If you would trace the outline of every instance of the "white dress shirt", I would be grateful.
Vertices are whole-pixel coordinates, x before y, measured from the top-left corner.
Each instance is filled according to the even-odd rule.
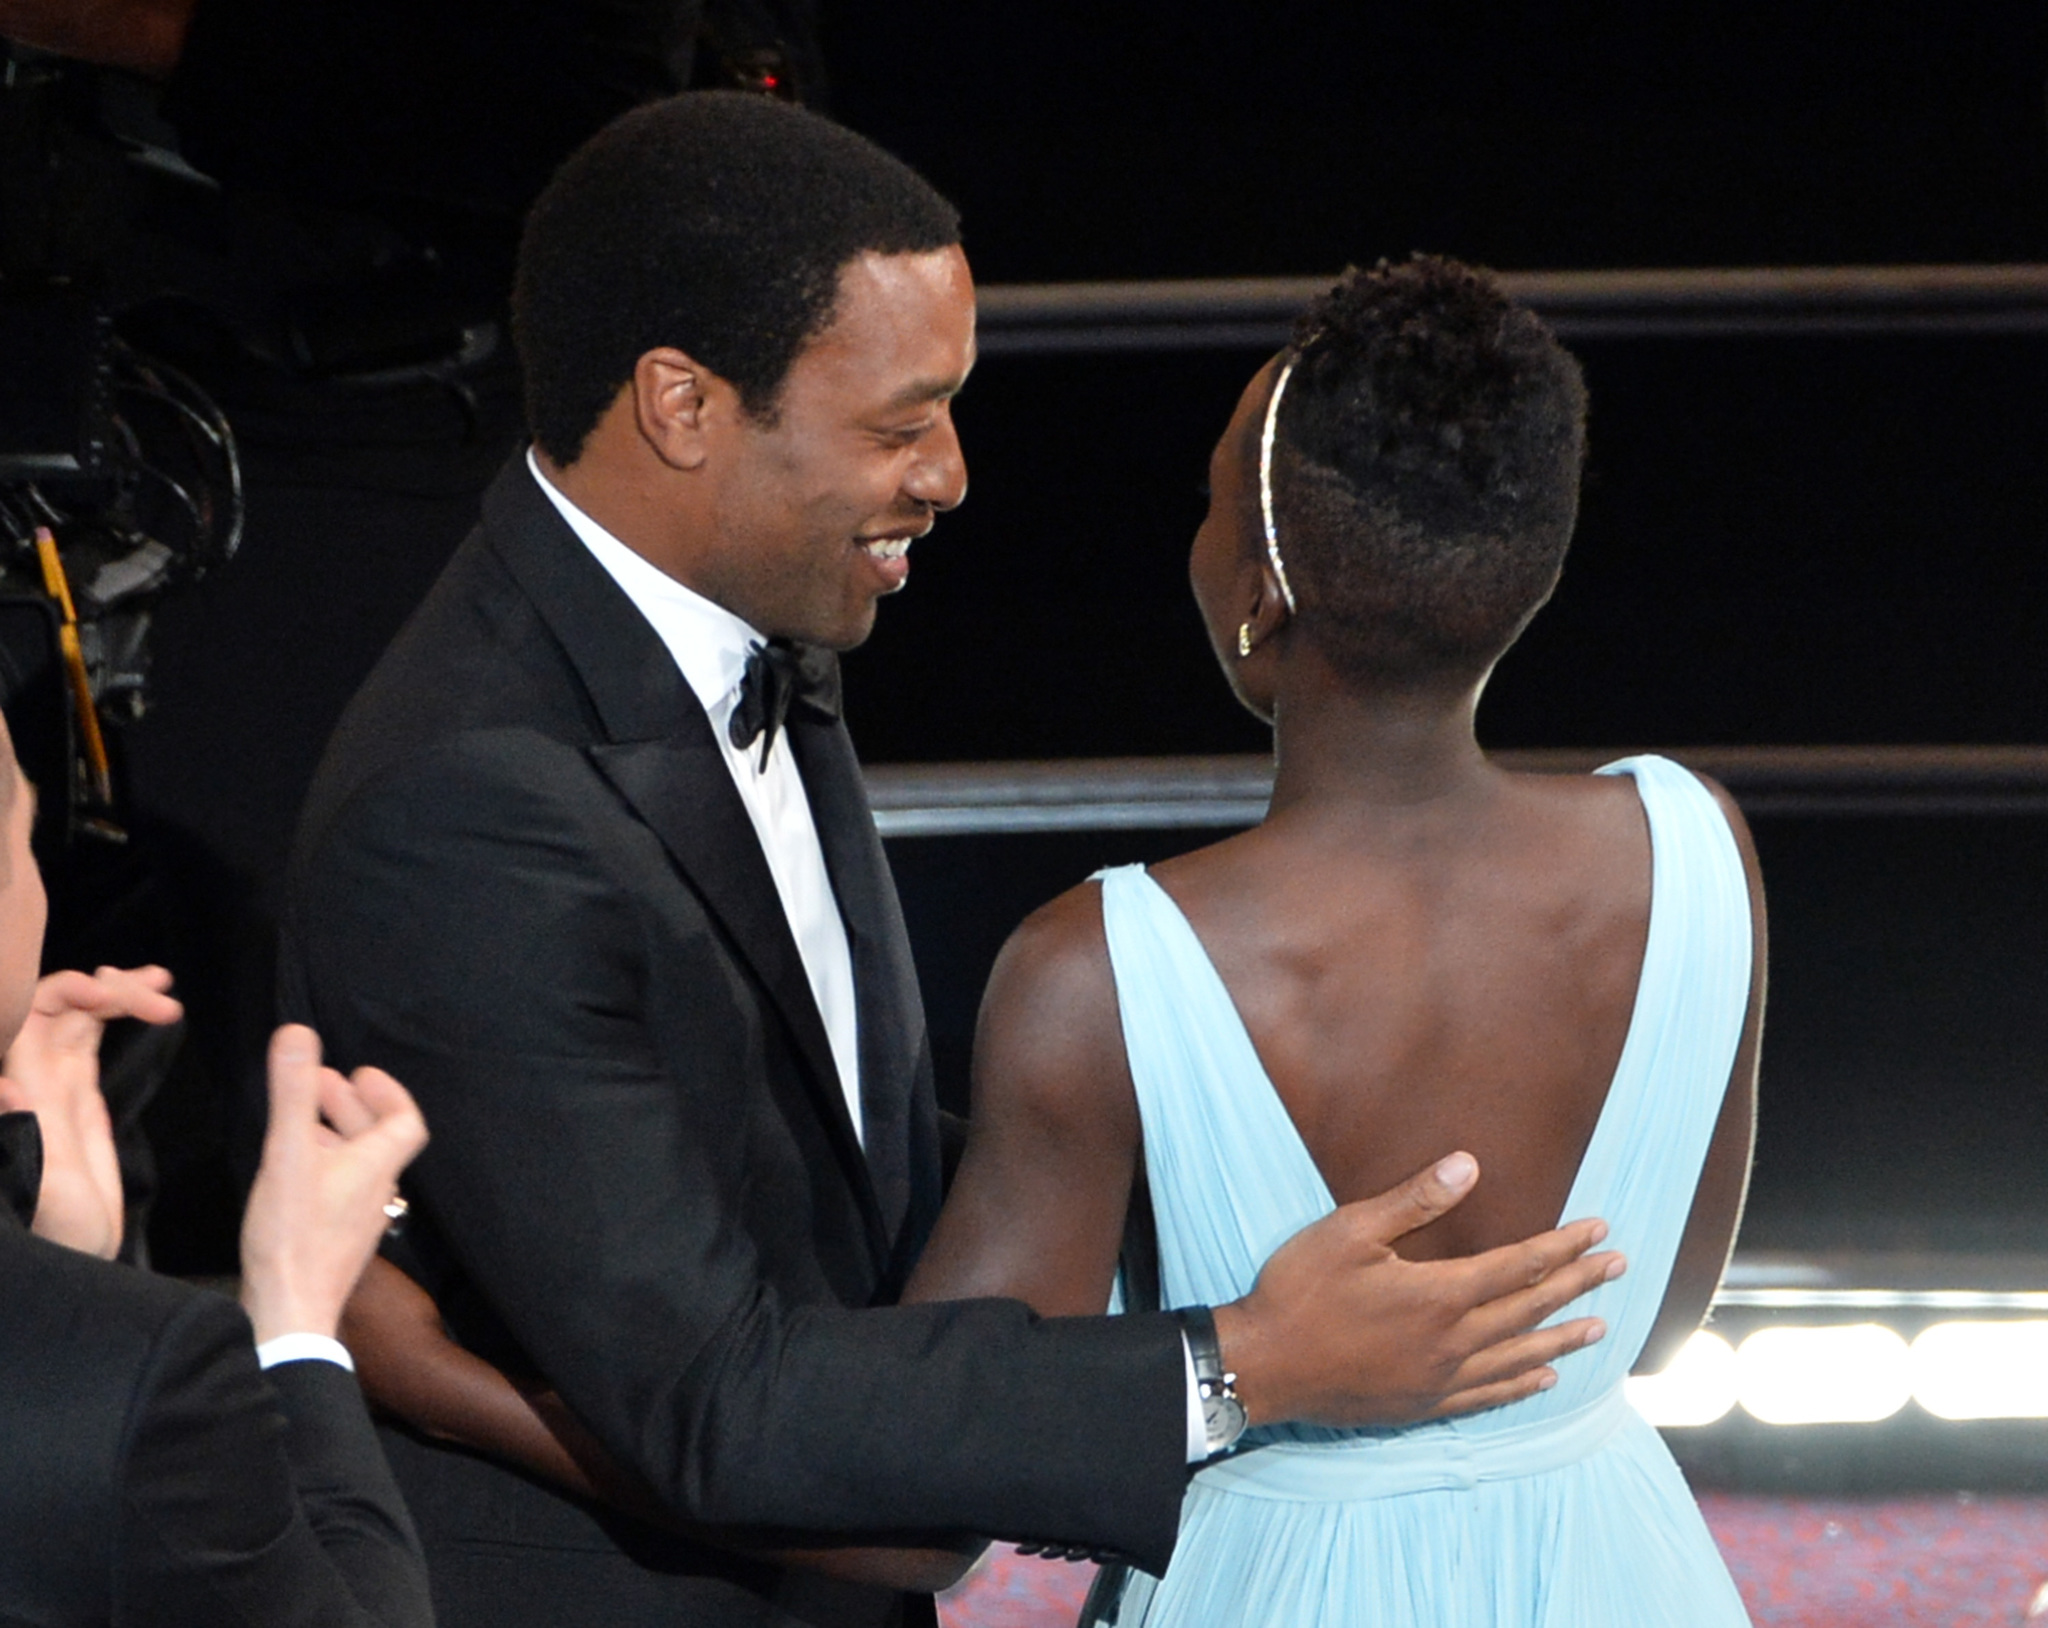
[[[764,769],[758,743],[745,751],[732,747],[727,730],[747,656],[764,638],[741,618],[665,574],[604,529],[549,482],[529,448],[527,464],[542,492],[661,638],[710,718],[712,729],[759,838],[821,1014],[857,1135],[864,1135],[859,1085],[857,1013],[848,941],[827,874],[808,799],[784,733],[779,732]],[[1207,1457],[1206,1429],[1192,1358],[1184,1343],[1188,1463]]]
[[[733,747],[727,730],[747,658],[766,639],[743,619],[672,578],[606,531],[545,479],[530,449],[528,469],[566,522],[653,628],[706,712],[723,757],[760,842],[826,1032],[855,1133],[865,1140],[859,1077],[858,1018],[849,942],[829,877],[805,788],[785,731],[778,731],[764,766],[759,740],[745,750]]]
[[[280,1335],[256,1345],[256,1354],[260,1369],[266,1369],[282,1363],[306,1360],[327,1361],[354,1372],[354,1363],[348,1350],[337,1339],[312,1333],[301,1332]]]

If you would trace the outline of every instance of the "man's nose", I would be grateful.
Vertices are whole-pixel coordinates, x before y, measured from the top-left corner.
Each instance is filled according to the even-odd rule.
[[[941,512],[953,509],[963,501],[967,490],[967,470],[957,432],[948,405],[941,408],[937,423],[920,444],[918,457],[906,473],[903,487],[907,494]]]

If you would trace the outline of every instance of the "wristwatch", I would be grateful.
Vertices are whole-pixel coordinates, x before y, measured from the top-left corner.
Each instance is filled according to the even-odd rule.
[[[1205,1305],[1180,1309],[1175,1314],[1181,1324],[1192,1362],[1202,1409],[1208,1455],[1212,1458],[1233,1448],[1247,1427],[1247,1415],[1235,1389],[1237,1375],[1224,1369],[1212,1310]]]

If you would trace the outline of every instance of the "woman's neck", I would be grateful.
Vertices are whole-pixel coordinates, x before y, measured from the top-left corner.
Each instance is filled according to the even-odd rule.
[[[1276,766],[1272,813],[1386,813],[1457,802],[1492,789],[1496,776],[1475,739],[1474,714],[1487,675],[1416,683],[1363,683],[1340,676],[1312,647],[1296,648],[1285,655],[1274,711]]]

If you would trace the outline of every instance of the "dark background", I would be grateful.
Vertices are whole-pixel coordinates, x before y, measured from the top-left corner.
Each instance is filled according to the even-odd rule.
[[[1509,10],[1472,4],[967,6],[917,1],[827,8],[835,112],[915,163],[960,203],[981,281],[1315,273],[1423,248],[1509,269],[2048,261],[2048,6],[1802,3],[1693,10],[1600,3]],[[2048,577],[2048,337],[1786,338],[1606,341],[1580,347],[1593,395],[1592,448],[1579,534],[1560,594],[1500,670],[1481,715],[1497,746],[2041,741],[2048,730],[2041,629]],[[2031,817],[1766,818],[1756,828],[1773,906],[1773,982],[1750,1247],[2048,1247],[2048,825]],[[957,408],[973,476],[973,499],[916,549],[913,585],[847,668],[849,718],[868,761],[1260,750],[1214,672],[1183,583],[1205,457],[1258,354],[987,358]],[[958,1093],[981,978],[1009,924],[1099,863],[1164,856],[1195,835],[895,841],[948,1090]]]
[[[1699,11],[1600,2],[1511,10],[1475,4],[948,4],[827,7],[835,112],[917,164],[958,202],[981,281],[1313,273],[1421,249],[1514,269],[2048,260],[2048,6],[1802,3]],[[2042,735],[2043,699],[2030,633],[2048,583],[2048,339],[1612,340],[1581,348],[1592,388],[1592,452],[1580,536],[1558,600],[1500,672],[1483,719],[1493,743],[2028,740]],[[970,502],[916,550],[912,587],[847,674],[856,731],[868,760],[1250,749],[1258,740],[1213,679],[1180,573],[1208,450],[1259,354],[985,359],[958,408],[974,482]]]
[[[958,0],[839,1],[824,8],[836,114],[912,161],[964,208],[970,252],[985,280],[1299,273],[1421,247],[1509,267],[2039,259],[2048,246],[2042,93],[2048,14],[2039,4],[1789,0],[1774,6],[1665,7],[1592,0],[1513,8],[1467,0],[1271,0],[1255,7],[1198,0],[958,4]]]

